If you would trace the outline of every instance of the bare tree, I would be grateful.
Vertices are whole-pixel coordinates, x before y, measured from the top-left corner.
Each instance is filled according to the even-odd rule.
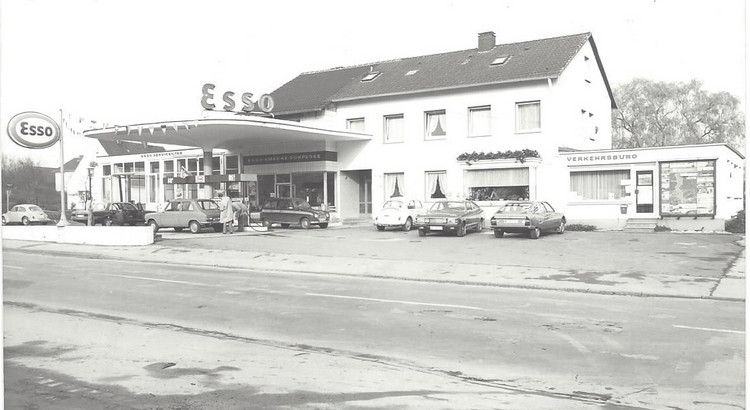
[[[56,210],[60,204],[56,199],[55,180],[54,170],[47,168],[41,167],[35,162],[28,158],[18,159],[10,158],[3,156],[2,161],[2,182],[6,188],[11,184],[10,200],[11,204],[28,203],[36,204],[45,209],[52,209]]]
[[[710,93],[702,89],[702,83],[696,80],[686,83],[656,82],[644,79],[636,79],[628,83],[619,86],[613,91],[619,108],[613,114],[613,147],[618,148],[629,148],[676,145],[716,143],[726,143],[744,152],[744,115],[740,108],[740,102],[738,98],[726,92]]]

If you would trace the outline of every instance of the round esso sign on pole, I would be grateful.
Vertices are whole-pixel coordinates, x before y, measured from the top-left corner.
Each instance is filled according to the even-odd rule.
[[[10,138],[17,144],[25,148],[38,149],[47,148],[55,144],[60,138],[61,134],[59,126],[51,117],[37,112],[24,112],[14,116],[8,123],[7,131]]]

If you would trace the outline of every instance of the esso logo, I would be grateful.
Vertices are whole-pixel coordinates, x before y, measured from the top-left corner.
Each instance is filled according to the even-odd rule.
[[[47,148],[55,144],[60,138],[61,133],[58,125],[53,119],[46,115],[36,112],[23,112],[13,117],[8,123],[7,132],[10,138],[17,144],[25,148],[38,149]]]

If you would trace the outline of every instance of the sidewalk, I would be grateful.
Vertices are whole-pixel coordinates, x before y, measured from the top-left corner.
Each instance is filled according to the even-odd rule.
[[[159,244],[137,247],[81,245],[11,240],[2,240],[3,251],[29,252],[29,255],[43,253],[98,259],[124,260],[181,265],[204,266],[277,272],[294,272],[312,274],[327,274],[400,280],[432,282],[528,289],[541,289],[557,291],[659,297],[673,297],[745,301],[745,251],[722,277],[716,279],[655,273],[651,275],[631,275],[614,272],[587,272],[581,269],[573,271],[564,269],[478,264],[318,256],[215,249],[192,249],[188,252]]]

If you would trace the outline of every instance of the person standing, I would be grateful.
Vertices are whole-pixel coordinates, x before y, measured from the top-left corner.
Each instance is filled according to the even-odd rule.
[[[225,195],[223,191],[218,193],[220,200],[219,204],[220,208],[220,221],[223,225],[223,234],[233,234],[233,224],[234,212],[231,199],[229,195]]]

